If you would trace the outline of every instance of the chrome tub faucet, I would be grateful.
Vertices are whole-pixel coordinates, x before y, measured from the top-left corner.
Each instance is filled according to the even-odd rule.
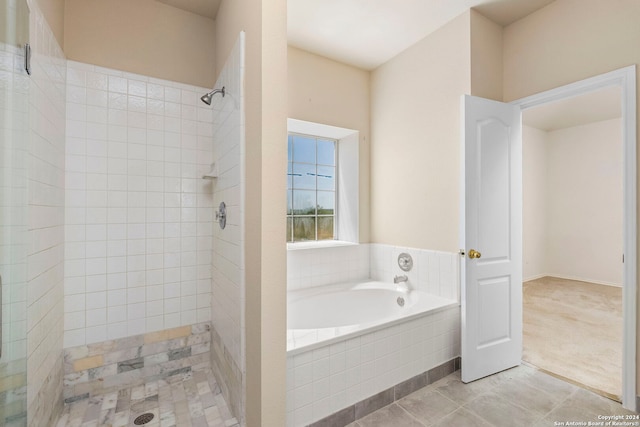
[[[394,278],[394,282],[397,286],[397,290],[403,292],[409,292],[408,279],[407,275],[403,275],[397,276],[397,274]]]
[[[402,275],[398,276],[396,275],[394,278],[394,284],[398,284],[402,282],[406,282],[408,281],[408,277],[406,275]]]

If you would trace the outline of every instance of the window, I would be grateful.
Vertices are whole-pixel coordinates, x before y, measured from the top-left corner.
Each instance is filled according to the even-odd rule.
[[[337,140],[316,136],[290,133],[288,137],[288,175],[287,198],[287,241],[292,242],[336,239],[336,206]]]
[[[350,244],[357,244],[359,240],[359,132],[355,130],[289,118],[287,122],[289,136],[288,140],[287,235],[288,248],[292,250]]]

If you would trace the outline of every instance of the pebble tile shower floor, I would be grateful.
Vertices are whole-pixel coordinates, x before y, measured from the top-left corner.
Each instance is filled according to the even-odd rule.
[[[134,426],[134,420],[142,414],[149,413],[154,415],[153,419],[143,426],[150,427],[239,427],[239,423],[231,414],[209,367],[151,382],[126,389],[77,401],[67,405],[57,427],[115,427]]]

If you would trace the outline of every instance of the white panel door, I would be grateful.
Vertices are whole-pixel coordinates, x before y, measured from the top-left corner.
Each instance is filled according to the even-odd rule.
[[[461,265],[462,340],[462,382],[469,382],[520,364],[522,353],[522,147],[520,108],[508,104],[465,95],[463,101],[462,191],[461,210],[461,247],[465,255]]]

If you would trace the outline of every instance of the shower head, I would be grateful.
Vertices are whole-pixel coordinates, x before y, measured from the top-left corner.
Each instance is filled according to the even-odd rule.
[[[210,105],[212,100],[212,96],[218,93],[222,93],[223,98],[225,95],[225,88],[223,85],[222,89],[215,89],[208,93],[202,96],[201,99],[205,104]]]

